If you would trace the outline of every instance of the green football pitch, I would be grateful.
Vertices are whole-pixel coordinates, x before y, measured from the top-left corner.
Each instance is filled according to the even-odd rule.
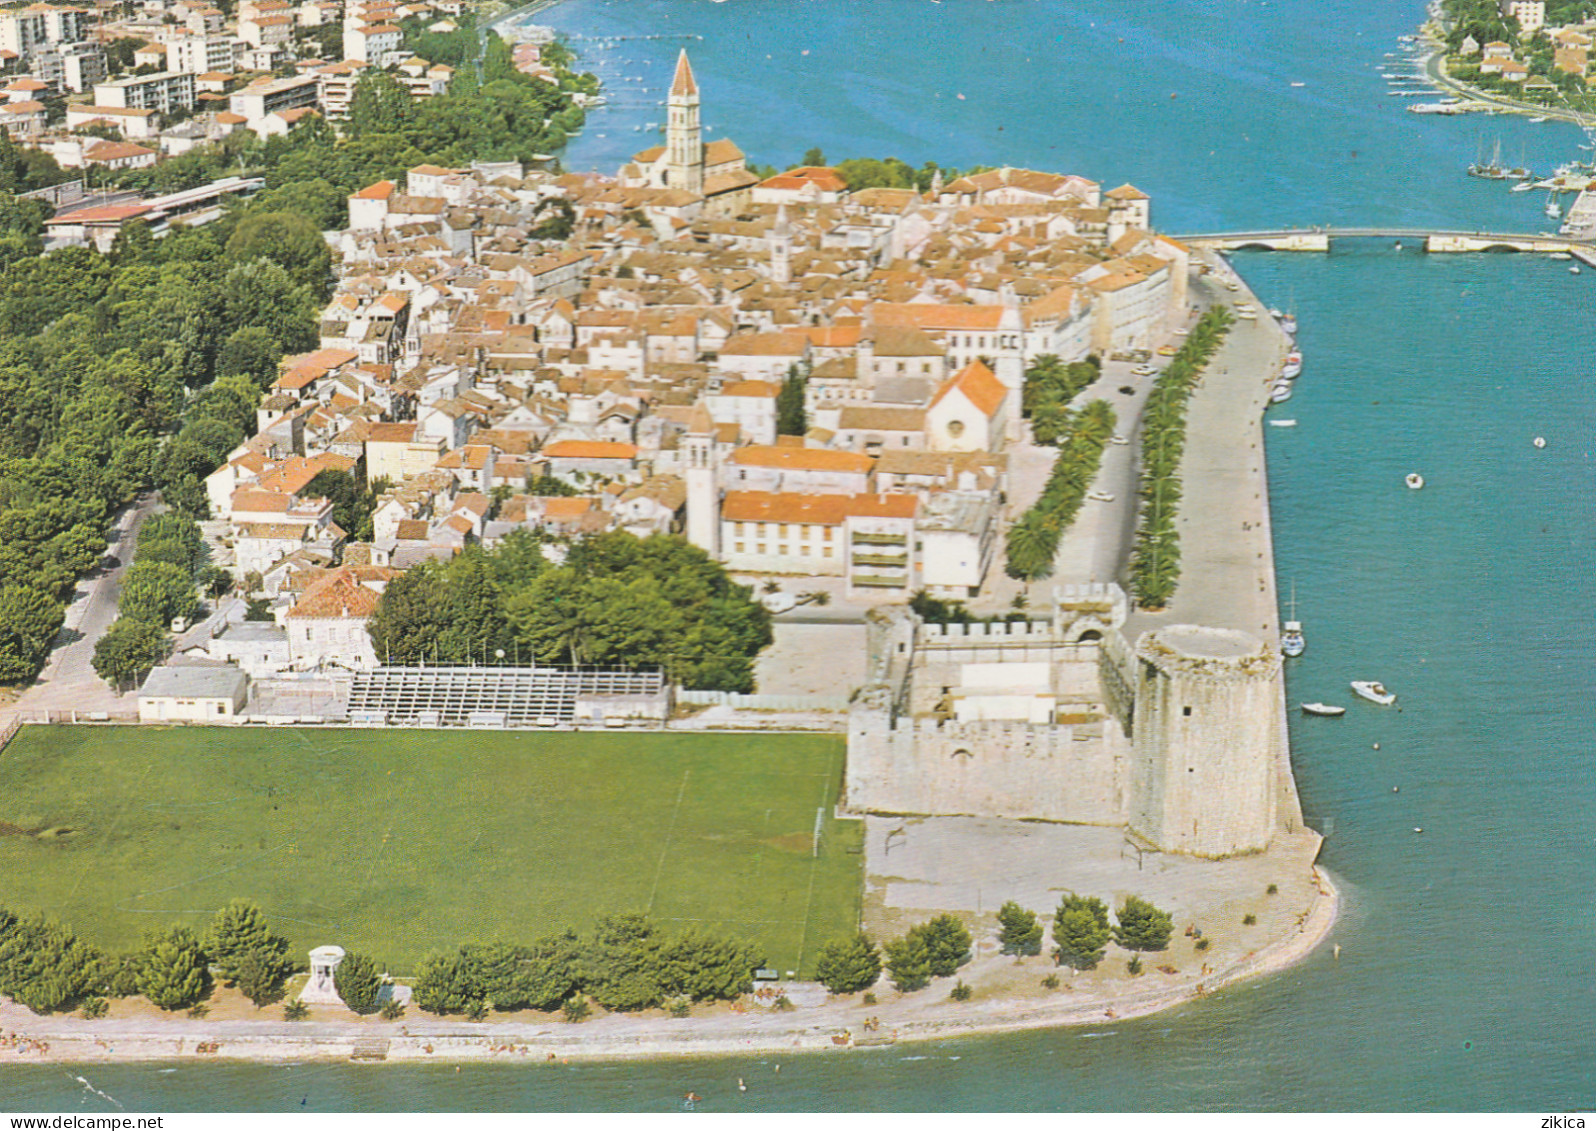
[[[0,756],[0,905],[45,912],[107,950],[132,947],[147,930],[179,923],[201,928],[218,907],[236,896],[256,900],[299,951],[330,943],[366,952],[404,974],[428,951],[471,941],[526,941],[567,926],[583,932],[605,913],[644,911],[665,927],[734,933],[760,945],[773,967],[810,974],[818,946],[856,929],[862,885],[861,825],[831,818],[842,774],[844,745],[837,736],[468,732],[287,728],[24,727]]]

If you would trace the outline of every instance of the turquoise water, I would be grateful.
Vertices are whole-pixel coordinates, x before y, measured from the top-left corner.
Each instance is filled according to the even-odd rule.
[[[83,1074],[129,1108],[372,1110],[670,1110],[690,1087],[710,1110],[1083,1109],[1562,1109],[1596,1104],[1596,940],[1591,645],[1596,599],[1585,559],[1592,541],[1593,269],[1574,279],[1561,263],[1508,256],[1428,257],[1369,242],[1325,256],[1243,255],[1236,262],[1266,302],[1296,306],[1308,367],[1283,415],[1299,426],[1267,431],[1281,590],[1294,582],[1310,651],[1289,670],[1291,697],[1352,703],[1345,720],[1292,720],[1298,787],[1347,899],[1336,961],[1326,949],[1291,971],[1153,1018],[1101,1027],[782,1061],[732,1059],[637,1065],[432,1068],[115,1066]],[[1577,154],[1569,126],[1420,118],[1382,94],[1379,57],[1420,15],[1419,4],[1284,1],[1226,4],[1216,48],[1213,7],[1190,0],[1131,7],[1115,2],[748,0],[576,0],[543,17],[571,30],[704,34],[692,47],[709,121],[758,161],[783,165],[817,143],[831,156],[894,153],[912,162],[1029,164],[1133,183],[1150,192],[1163,229],[1381,221],[1538,231],[1541,203],[1461,175],[1483,141],[1543,169]],[[8,1068],[0,1078],[0,1107],[92,1111],[105,1107],[64,1068]],[[617,104],[578,139],[570,164],[606,168],[649,140],[630,126],[664,116]],[[627,42],[622,75],[667,66],[677,42]],[[1381,678],[1400,694],[1400,712],[1351,702],[1347,680]],[[1401,487],[1410,469],[1429,481],[1420,493]]]

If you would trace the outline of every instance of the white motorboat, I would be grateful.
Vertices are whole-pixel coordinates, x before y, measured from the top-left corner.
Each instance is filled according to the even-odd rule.
[[[1568,261],[1572,259],[1571,253],[1559,251],[1550,253],[1549,258],[1553,260]]]
[[[1303,363],[1303,358],[1301,353],[1297,351],[1291,351],[1286,357],[1281,370],[1281,377],[1287,379],[1293,379],[1302,373]]]
[[[1380,681],[1353,681],[1350,685],[1352,691],[1362,698],[1379,705],[1388,706],[1394,703],[1396,699],[1396,695],[1387,691]]]
[[[1409,489],[1416,490],[1423,488],[1425,484],[1423,477],[1417,473],[1409,473],[1405,478],[1405,484]]]
[[[1296,419],[1279,419],[1269,421],[1270,426],[1275,427],[1295,427],[1297,423]]]
[[[1331,705],[1319,702],[1299,704],[1303,714],[1326,717],[1339,717],[1345,714],[1346,707]]]
[[[1269,398],[1272,403],[1278,404],[1289,400],[1292,394],[1292,389],[1289,383],[1282,382],[1275,385],[1272,390]]]
[[[1297,320],[1293,314],[1289,312],[1277,319],[1283,332],[1290,336],[1295,337],[1298,331],[1298,324]]]
[[[1514,185],[1509,191],[1516,193],[1532,191],[1535,187],[1534,184],[1526,181]]]
[[[1571,265],[1568,270],[1570,274],[1577,275],[1581,274],[1581,268],[1577,265]]]

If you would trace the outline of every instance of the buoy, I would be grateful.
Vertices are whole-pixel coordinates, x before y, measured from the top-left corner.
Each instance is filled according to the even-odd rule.
[[[1393,786],[1392,793],[1400,793],[1400,787],[1398,786]]]
[[[1380,744],[1374,743],[1371,748],[1377,752],[1380,748]]]
[[[1412,831],[1416,834],[1422,834],[1423,830],[1422,827],[1414,827]]]
[[[1542,437],[1537,436],[1532,443],[1538,449],[1543,449],[1546,445],[1546,440]]]
[[[1405,478],[1405,482],[1407,487],[1414,490],[1421,489],[1425,484],[1423,477],[1416,473],[1409,473]]]

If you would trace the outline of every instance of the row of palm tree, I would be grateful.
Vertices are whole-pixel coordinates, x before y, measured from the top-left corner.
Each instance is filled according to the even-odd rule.
[[[1057,355],[1045,354],[1037,357],[1026,371],[1022,395],[1022,415],[1031,420],[1033,437],[1038,444],[1055,445],[1062,439],[1070,422],[1070,402],[1096,380],[1101,370],[1101,362],[1094,354],[1079,362],[1065,364]]]
[[[1142,430],[1142,474],[1138,493],[1142,507],[1131,559],[1131,589],[1138,606],[1152,610],[1166,608],[1180,582],[1180,553],[1176,516],[1183,492],[1179,471],[1184,448],[1187,403],[1206,365],[1219,348],[1234,319],[1228,308],[1214,307],[1204,314],[1188,335],[1185,342],[1155,382],[1144,411]]]
[[[1063,532],[1073,523],[1100,465],[1103,451],[1116,426],[1116,415],[1108,402],[1098,399],[1071,415],[1058,442],[1058,454],[1039,499],[1008,531],[1006,571],[1010,577],[1029,582],[1050,575]]]

